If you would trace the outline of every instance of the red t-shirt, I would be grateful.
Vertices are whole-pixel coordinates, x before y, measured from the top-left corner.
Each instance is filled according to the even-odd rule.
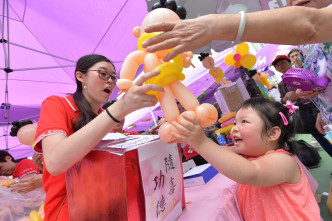
[[[52,96],[47,98],[42,104],[40,118],[37,127],[36,137],[34,149],[38,152],[42,152],[42,139],[49,135],[56,134],[62,134],[67,137],[74,133],[73,126],[73,121],[74,123],[79,115],[78,107],[77,109],[72,95],[64,97]],[[51,176],[44,165],[43,176],[43,186],[46,193],[45,203],[44,207],[45,215],[44,221],[52,220],[53,221],[57,214],[63,201],[64,202],[57,219],[63,221],[69,220],[68,207],[68,202],[65,198],[67,194],[66,185],[65,173],[57,176]]]
[[[33,173],[40,174],[39,168],[38,167],[32,160],[28,159],[23,159],[25,160],[20,161],[17,165],[12,175],[14,179],[17,178],[21,179],[23,177],[29,174]]]

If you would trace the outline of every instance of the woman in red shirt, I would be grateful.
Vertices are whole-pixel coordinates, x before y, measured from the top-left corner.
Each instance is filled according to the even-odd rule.
[[[75,94],[64,97],[53,96],[49,97],[42,103],[40,119],[38,123],[37,131],[34,149],[39,152],[43,152],[44,161],[43,185],[46,192],[45,207],[45,221],[52,220],[69,220],[65,174],[64,172],[89,153],[112,128],[129,113],[141,108],[155,105],[157,101],[156,97],[144,93],[151,90],[158,91],[163,91],[162,87],[156,85],[142,84],[148,79],[159,74],[157,72],[153,72],[143,75],[117,102],[110,106],[105,111],[101,111],[101,105],[108,101],[113,90],[115,88],[116,78],[115,68],[111,61],[105,57],[100,55],[91,54],[83,57],[78,60],[75,71],[75,76],[77,87]]]

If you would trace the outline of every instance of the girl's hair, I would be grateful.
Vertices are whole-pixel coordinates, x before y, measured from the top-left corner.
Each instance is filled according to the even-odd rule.
[[[82,92],[82,88],[83,88],[82,84],[76,77],[76,72],[79,71],[83,74],[87,74],[88,69],[90,68],[97,63],[103,61],[108,62],[112,64],[115,71],[115,67],[114,65],[109,59],[104,56],[95,54],[91,54],[81,57],[77,62],[75,72],[75,76],[77,87],[76,91],[73,95],[74,100],[80,112],[80,116],[74,123],[74,128],[73,126],[74,132],[78,130],[88,123],[97,116],[92,110],[91,106],[83,95]]]
[[[289,116],[289,109],[282,104],[278,102],[268,100],[264,98],[252,98],[245,101],[239,106],[237,110],[251,108],[257,112],[260,117],[263,121],[262,135],[268,135],[269,130],[276,126],[281,129],[281,133],[278,142],[278,149],[285,149],[290,153],[298,155],[298,150],[296,146],[295,142],[289,140],[296,134],[300,125],[300,121],[296,114]],[[286,126],[285,124],[280,113],[280,112],[286,117],[288,123]]]

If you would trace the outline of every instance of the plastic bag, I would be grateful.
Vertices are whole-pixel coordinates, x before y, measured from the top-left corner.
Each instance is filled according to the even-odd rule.
[[[24,217],[29,217],[30,212],[33,210],[38,210],[41,205],[44,204],[45,198],[45,193],[43,188],[39,188],[28,193],[24,194],[19,193],[15,192],[12,192],[10,188],[0,186],[0,221],[12,221],[17,220]]]

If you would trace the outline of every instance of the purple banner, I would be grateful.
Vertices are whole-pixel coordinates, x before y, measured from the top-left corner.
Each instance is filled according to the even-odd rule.
[[[257,52],[255,56],[256,56],[257,62],[256,60],[255,68],[258,70],[265,71],[269,66],[277,55],[287,55],[289,51],[293,48],[295,48],[295,46],[287,45],[280,45],[270,44],[266,44],[261,50]]]

